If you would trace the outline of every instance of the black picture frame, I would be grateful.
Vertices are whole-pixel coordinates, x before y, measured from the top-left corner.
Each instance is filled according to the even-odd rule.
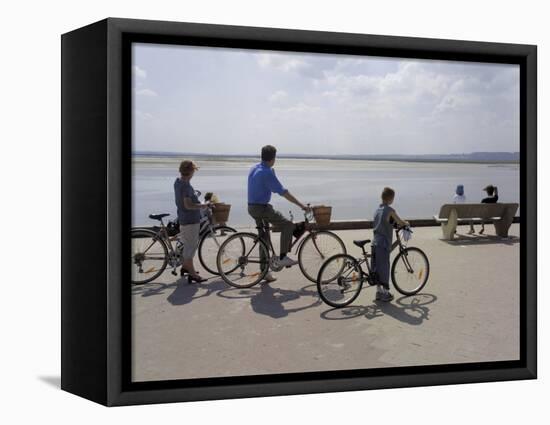
[[[121,405],[309,393],[526,379],[535,379],[537,375],[537,278],[536,274],[537,240],[536,158],[537,122],[537,48],[532,45],[508,44],[232,26],[109,18],[62,35],[62,375],[62,389],[105,405]],[[125,265],[123,252],[129,252],[130,206],[131,197],[130,46],[132,42],[146,42],[293,51],[520,64],[520,230],[522,240],[520,250],[520,360],[512,361],[340,371],[144,382],[130,382],[131,351],[130,346],[130,303],[129,270]]]

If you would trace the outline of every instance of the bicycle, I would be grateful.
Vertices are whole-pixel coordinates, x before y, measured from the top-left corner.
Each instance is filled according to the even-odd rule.
[[[365,252],[365,245],[372,241],[367,240],[353,240],[354,244],[362,249],[363,257],[358,259],[346,254],[337,254],[328,259],[321,267],[317,279],[317,289],[322,300],[327,304],[335,308],[347,306],[357,298],[365,281],[371,286],[377,284],[375,275],[372,271],[368,259],[372,257],[372,253]],[[399,252],[393,261],[391,269],[391,278],[397,291],[404,295],[414,295],[424,288],[429,277],[430,267],[426,254],[420,249],[416,247],[407,247],[400,233],[404,230],[413,233],[409,226],[395,227],[396,239],[392,245],[391,251],[398,248]],[[361,266],[366,263],[366,272]]]
[[[178,238],[179,229],[169,231],[169,227],[165,225],[163,218],[168,217],[168,213],[148,215],[150,219],[160,221],[160,226],[154,226],[153,230],[145,228],[135,228],[131,229],[132,253],[132,284],[143,284],[151,282],[159,277],[169,265],[172,269],[172,274],[177,276],[177,269],[182,263],[181,254],[184,247]],[[215,261],[217,253],[224,237],[228,234],[236,233],[236,229],[225,225],[216,225],[213,220],[210,206],[201,218],[200,224],[198,250],[199,261],[206,271],[214,275],[218,275]],[[172,241],[176,241],[176,247],[173,246]],[[196,190],[197,196],[200,196],[200,192]]]
[[[228,284],[237,288],[249,288],[262,281],[269,271],[278,272],[285,268],[279,262],[279,255],[276,255],[269,234],[271,227],[265,220],[261,225],[256,227],[259,232],[264,231],[267,236],[265,239],[252,232],[240,232],[232,235],[223,242],[217,254],[217,271],[221,278]],[[298,262],[301,272],[308,280],[315,282],[320,267],[325,259],[336,253],[346,253],[345,243],[334,233],[327,230],[316,230],[308,226],[313,219],[313,213],[309,209],[304,215],[304,221],[297,224],[290,252],[295,246],[298,257]],[[305,233],[309,233],[306,237],[302,238]]]

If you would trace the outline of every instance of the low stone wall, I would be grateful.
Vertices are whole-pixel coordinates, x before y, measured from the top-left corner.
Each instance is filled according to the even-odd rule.
[[[368,220],[347,220],[345,221],[334,221],[325,226],[321,226],[314,223],[309,225],[312,229],[323,230],[331,230],[335,231],[342,230],[353,230],[372,229],[372,221]],[[440,223],[436,222],[434,218],[428,218],[426,219],[410,219],[408,220],[412,227],[423,227],[440,226]],[[519,223],[521,217],[517,216],[513,219],[513,223]],[[281,230],[273,226],[272,231],[277,233]],[[139,226],[137,227],[152,229],[152,226]],[[228,226],[234,227],[229,222]],[[475,223],[480,220],[474,220]]]
[[[372,229],[373,222],[369,220],[350,220],[346,221],[334,221],[325,226],[321,226],[314,223],[310,224],[311,228],[321,230],[353,230]],[[440,223],[436,222],[436,220],[432,218],[425,219],[410,219],[408,220],[412,227],[421,227],[440,226]],[[513,223],[520,223],[520,217],[514,217]],[[281,231],[277,227],[273,227],[272,231],[277,232]]]

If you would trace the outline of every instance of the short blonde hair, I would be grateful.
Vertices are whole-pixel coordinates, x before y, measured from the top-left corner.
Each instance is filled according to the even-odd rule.
[[[392,188],[388,187],[385,187],[382,192],[381,196],[382,200],[386,202],[392,200],[395,196],[395,192]]]
[[[180,174],[183,176],[187,176],[191,175],[193,171],[198,169],[199,168],[193,161],[189,160],[184,160],[180,163],[179,170]]]

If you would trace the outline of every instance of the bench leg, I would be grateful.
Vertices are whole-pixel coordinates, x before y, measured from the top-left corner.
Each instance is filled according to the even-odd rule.
[[[512,225],[515,212],[515,209],[508,209],[503,215],[501,219],[494,221],[495,232],[497,236],[502,237],[508,237],[508,232],[511,225]]]
[[[497,236],[502,237],[508,237],[508,232],[510,227],[513,222],[513,219],[506,218],[502,218],[502,219],[494,221],[495,232]]]
[[[457,218],[458,218],[456,210],[452,209],[450,213],[448,219],[447,223],[442,223],[441,226],[444,240],[453,240],[457,226]]]

